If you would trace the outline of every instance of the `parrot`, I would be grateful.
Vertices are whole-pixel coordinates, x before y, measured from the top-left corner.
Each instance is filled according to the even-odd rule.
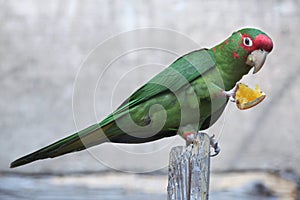
[[[155,141],[167,137],[179,135],[187,139],[190,133],[195,133],[201,130],[206,130],[216,122],[223,112],[230,98],[232,98],[237,83],[253,69],[253,75],[261,69],[265,62],[267,55],[273,50],[273,41],[267,34],[256,28],[243,28],[234,32],[226,39],[222,42],[211,48],[204,48],[195,50],[180,57],[134,92],[114,111],[100,122],[86,128],[16,160],[11,163],[10,168],[18,167],[32,162],[38,160],[57,157],[66,154],[86,149],[106,142],[117,143],[136,144]]]

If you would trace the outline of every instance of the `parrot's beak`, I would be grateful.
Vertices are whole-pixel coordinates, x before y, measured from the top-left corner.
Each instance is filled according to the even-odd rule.
[[[252,52],[248,55],[247,59],[246,64],[250,66],[253,66],[254,68],[253,74],[257,73],[262,67],[264,63],[269,52],[266,51],[262,49],[258,50],[256,50]]]

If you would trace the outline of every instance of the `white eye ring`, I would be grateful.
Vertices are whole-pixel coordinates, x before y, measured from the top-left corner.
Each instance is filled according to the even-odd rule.
[[[246,46],[251,47],[253,44],[252,39],[248,37],[244,37],[243,40],[243,44]]]

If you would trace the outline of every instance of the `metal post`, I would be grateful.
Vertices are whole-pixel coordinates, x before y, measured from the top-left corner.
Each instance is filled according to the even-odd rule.
[[[210,139],[208,135],[204,133],[200,132],[195,135],[195,139],[192,144],[188,145],[187,147],[179,146],[172,148],[170,155],[169,165],[168,184],[168,200],[208,200],[209,188],[210,164]]]

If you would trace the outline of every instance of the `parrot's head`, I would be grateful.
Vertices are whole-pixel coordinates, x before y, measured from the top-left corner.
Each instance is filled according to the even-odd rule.
[[[244,75],[250,71],[250,69],[254,68],[253,73],[257,73],[262,67],[265,61],[268,54],[272,51],[273,47],[273,43],[270,37],[266,34],[260,30],[253,28],[245,28],[235,32],[228,38],[223,42],[212,48],[212,51],[217,55],[216,58],[218,63],[224,63],[225,65],[231,67],[221,68],[231,74],[240,74]],[[230,65],[227,64],[230,63]]]
[[[271,38],[266,34],[260,30],[253,28],[245,28],[233,33],[231,37],[234,41],[235,45],[232,46],[231,50],[233,51],[232,56],[235,57],[242,59],[242,61],[246,63],[246,65],[250,66],[251,68],[254,67],[254,69],[253,73],[257,73],[262,67],[265,61],[268,54],[272,51],[273,47],[273,43]]]

